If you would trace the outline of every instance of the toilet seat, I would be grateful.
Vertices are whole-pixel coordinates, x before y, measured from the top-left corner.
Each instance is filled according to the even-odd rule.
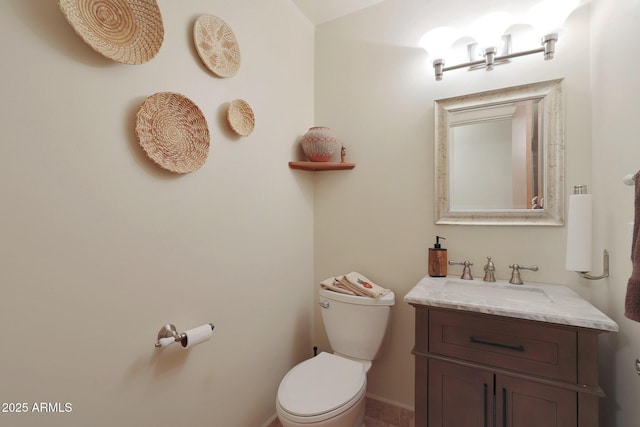
[[[328,353],[323,352],[315,357],[300,363],[290,370],[279,385],[277,405],[286,413],[288,418],[292,418],[301,423],[308,423],[319,422],[336,416],[348,409],[364,397],[366,389],[366,373],[364,365],[358,362]]]

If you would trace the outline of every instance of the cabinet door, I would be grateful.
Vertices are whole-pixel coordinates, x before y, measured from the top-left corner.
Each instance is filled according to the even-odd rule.
[[[430,359],[428,369],[428,427],[493,427],[493,382],[494,374],[483,371],[438,360]]]
[[[496,427],[564,427],[577,425],[577,393],[569,390],[557,388],[538,383],[501,375],[496,375]]]

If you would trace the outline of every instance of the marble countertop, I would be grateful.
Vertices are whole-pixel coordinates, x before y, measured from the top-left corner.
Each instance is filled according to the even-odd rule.
[[[505,281],[490,283],[479,280],[462,280],[457,277],[447,277],[437,278],[426,276],[403,298],[406,303],[455,309],[539,321],[615,332],[619,331],[617,323],[603,313],[568,287],[559,285],[532,283],[527,282],[523,285],[512,285]]]

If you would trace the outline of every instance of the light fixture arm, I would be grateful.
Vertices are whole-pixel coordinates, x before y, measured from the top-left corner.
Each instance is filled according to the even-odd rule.
[[[587,272],[577,272],[580,276],[586,279],[593,280],[598,280],[603,279],[609,277],[609,254],[606,248],[603,252],[603,274],[598,276],[594,276],[590,274]]]
[[[487,71],[489,71],[493,70],[496,59],[497,48],[493,47],[488,47],[490,48],[486,48],[483,54],[485,58],[485,67]]]
[[[444,72],[462,68],[475,67],[483,64],[487,71],[491,71],[496,63],[513,58],[539,53],[543,53],[545,60],[553,59],[555,52],[555,45],[558,39],[558,35],[554,32],[543,37],[541,41],[542,47],[535,49],[524,51],[511,53],[499,56],[496,56],[497,49],[493,47],[486,48],[483,54],[485,59],[444,67],[444,59],[435,59],[433,63],[436,80],[441,80]]]
[[[444,64],[444,60],[442,59],[437,59],[433,61],[433,65],[436,79],[437,81],[442,80],[443,72],[445,71]]]
[[[558,39],[558,35],[555,33],[550,33],[552,34],[545,35],[542,40],[542,44],[544,48],[544,59],[547,60],[553,59],[555,52],[555,45]]]

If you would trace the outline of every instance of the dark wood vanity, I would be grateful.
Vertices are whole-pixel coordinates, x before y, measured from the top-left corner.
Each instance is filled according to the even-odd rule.
[[[415,405],[416,427],[598,427],[599,399],[604,396],[598,380],[598,336],[602,330],[524,319],[411,303],[415,310]]]

